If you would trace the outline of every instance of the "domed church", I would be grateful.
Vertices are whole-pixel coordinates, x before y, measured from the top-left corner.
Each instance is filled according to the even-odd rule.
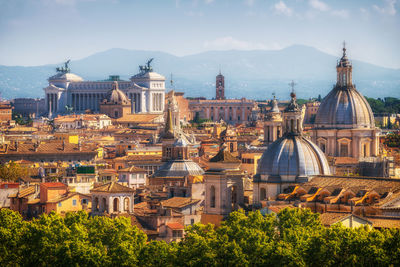
[[[320,175],[330,175],[330,171],[327,159],[322,151],[311,141],[303,136],[302,121],[301,110],[296,102],[296,96],[293,91],[291,94],[291,100],[288,106],[283,113],[283,136],[272,143],[263,154],[259,163],[257,173],[254,177],[253,184],[253,200],[256,205],[270,197],[273,198],[284,191],[283,190],[292,185],[309,181],[313,176]]]
[[[378,138],[380,130],[375,125],[373,113],[367,101],[352,82],[352,64],[348,59],[346,53],[346,48],[343,46],[343,55],[336,67],[337,71],[337,83],[327,96],[323,99],[316,116],[314,126],[310,133],[313,142],[315,142],[327,156],[336,157],[345,157],[362,158],[376,156],[379,154],[379,142]]]
[[[107,98],[103,100],[103,101],[100,105],[100,112],[105,114],[112,118],[116,119],[124,116],[131,113],[131,108],[130,101],[127,97],[124,92],[119,89],[118,85],[118,81],[114,81],[112,88],[107,94]]]

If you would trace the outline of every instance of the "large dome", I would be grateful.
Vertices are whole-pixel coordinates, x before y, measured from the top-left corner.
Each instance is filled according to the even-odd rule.
[[[328,162],[324,154],[314,143],[300,135],[285,135],[285,136],[277,140],[269,146],[267,150],[263,154],[258,167],[257,175],[268,176],[269,181],[275,181],[287,176],[294,177],[299,181],[303,178],[307,179],[307,177],[317,175],[329,175],[330,173]]]
[[[316,115],[315,122],[315,126],[319,128],[374,128],[374,117],[371,109],[367,101],[353,86],[343,87],[336,86],[323,100]]]

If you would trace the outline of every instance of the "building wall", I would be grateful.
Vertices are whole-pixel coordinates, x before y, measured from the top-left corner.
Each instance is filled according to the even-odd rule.
[[[14,107],[14,112],[26,116],[38,117],[46,112],[45,99],[43,98],[38,99],[30,98],[17,98],[13,100],[12,100]]]
[[[252,111],[255,106],[255,102],[252,100],[243,99],[211,100],[189,100],[189,107],[193,114],[199,113],[200,118],[204,119],[208,119],[214,121],[220,121],[221,119],[229,123],[243,123],[252,120]]]
[[[309,131],[312,141],[320,147],[321,149],[327,156],[336,157],[344,156],[356,158],[370,157],[379,155],[379,129],[313,129]],[[347,144],[347,153],[342,152],[344,144]]]
[[[51,188],[45,187],[42,183],[40,186],[40,202],[43,203],[44,203],[50,200],[58,198],[67,192],[67,186],[55,188]]]
[[[53,209],[55,205],[55,209],[56,213],[61,213],[75,211],[86,210],[91,209],[91,198],[87,197],[77,194],[63,201],[58,202],[51,206]],[[88,204],[82,204],[82,199],[86,199]],[[75,206],[74,204],[75,201]]]
[[[13,109],[9,102],[0,102],[0,123],[2,123],[10,121],[12,118],[12,109]]]

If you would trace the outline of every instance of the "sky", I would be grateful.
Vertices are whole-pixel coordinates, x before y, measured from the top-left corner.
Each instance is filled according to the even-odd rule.
[[[162,51],[181,56],[212,50],[256,50],[277,50],[296,44],[311,46],[333,55],[340,56],[344,39],[351,58],[390,68],[400,68],[400,0],[246,0],[50,0],[0,0],[0,65],[13,65],[32,66],[59,63],[67,59],[80,59],[95,53],[113,48]]]

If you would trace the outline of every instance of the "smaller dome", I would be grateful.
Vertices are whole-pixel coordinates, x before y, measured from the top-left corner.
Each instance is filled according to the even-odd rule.
[[[118,82],[114,80],[113,89],[108,93],[107,98],[108,102],[111,103],[117,103],[126,104],[130,102],[125,94],[125,93],[118,88]]]
[[[160,169],[155,172],[152,176],[155,177],[163,177],[165,178],[170,177],[174,177],[174,178],[178,177],[193,176],[202,175],[204,174],[204,170],[195,162],[191,160],[170,160],[160,167]]]
[[[280,113],[280,111],[278,105],[278,100],[277,102],[275,95],[273,101],[272,99],[270,104],[271,106],[271,110],[268,112],[273,113]]]
[[[75,82],[79,82],[83,81],[83,78],[75,74],[67,72],[67,73],[60,72],[55,75],[50,77],[48,80],[51,81],[56,81]]]
[[[155,72],[150,72],[151,71],[147,72],[142,72],[135,75],[130,78],[133,79],[141,79],[158,80],[165,80],[165,77],[162,75]]]

